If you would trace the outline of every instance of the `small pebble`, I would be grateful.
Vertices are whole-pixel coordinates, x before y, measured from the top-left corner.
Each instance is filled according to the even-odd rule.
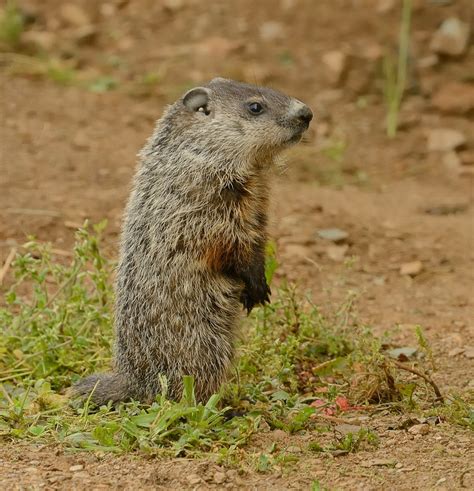
[[[420,425],[415,425],[411,427],[408,429],[409,433],[413,434],[414,435],[425,435],[429,433],[430,432],[430,428],[428,425],[424,424],[418,424]]]

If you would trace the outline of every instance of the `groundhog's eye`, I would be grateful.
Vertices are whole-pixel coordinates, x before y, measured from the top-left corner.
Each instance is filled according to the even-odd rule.
[[[261,114],[262,113],[264,109],[262,105],[261,104],[257,102],[253,102],[248,105],[248,108],[251,113],[255,115]]]
[[[209,108],[208,110],[207,104],[206,106],[202,106],[197,109],[198,112],[201,112],[205,114],[205,115],[209,115],[210,113]]]

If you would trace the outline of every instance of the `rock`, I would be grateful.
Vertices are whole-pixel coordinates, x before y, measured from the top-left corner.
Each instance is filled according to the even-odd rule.
[[[387,354],[391,357],[398,360],[399,361],[407,361],[414,356],[417,352],[417,348],[413,347],[404,347],[400,348],[397,348],[387,351]]]
[[[55,475],[53,476],[47,478],[47,479],[50,484],[58,483],[64,481],[71,478],[67,475]]]
[[[231,469],[226,472],[227,479],[234,480],[238,478],[238,471],[234,469]]]
[[[472,84],[456,82],[451,82],[441,86],[434,94],[432,97],[431,103],[433,107],[445,113],[462,114],[466,114],[474,109],[474,85]]]
[[[285,10],[290,10],[294,8],[296,3],[299,0],[282,0],[280,1],[282,9]]]
[[[358,433],[362,428],[362,427],[358,425],[347,424],[343,423],[345,424],[340,424],[335,426],[333,430],[345,436],[351,433],[354,434]]]
[[[408,430],[409,433],[416,435],[425,435],[429,433],[430,429],[429,425],[425,424],[418,424],[411,426]]]
[[[100,14],[104,17],[111,17],[115,15],[117,11],[117,7],[112,3],[104,3],[100,5]]]
[[[459,157],[457,153],[455,151],[451,151],[444,154],[442,159],[443,163],[443,164],[446,168],[448,170],[457,176],[460,172],[461,166],[461,162]]]
[[[456,348],[454,348],[449,351],[448,354],[449,357],[455,357],[459,355],[464,353],[464,348],[458,347]]]
[[[282,23],[274,21],[268,21],[263,23],[260,27],[259,31],[260,37],[263,41],[267,41],[269,42],[284,38],[284,27]]]
[[[46,31],[36,31],[32,30],[30,31],[26,31],[22,36],[22,42],[27,46],[37,51],[48,51],[52,49],[56,41],[56,37],[54,33]]]
[[[413,261],[411,262],[403,263],[400,267],[400,274],[402,275],[413,276],[411,277],[418,275],[423,269],[423,265],[421,261]]]
[[[72,478],[73,476],[73,479],[78,481],[90,479],[90,475],[85,471],[79,471],[74,473],[73,472]]]
[[[386,278],[383,276],[375,276],[373,279],[373,283],[378,286],[384,286],[386,283]]]
[[[217,36],[213,36],[208,38],[196,45],[196,49],[197,55],[204,57],[208,56],[210,57],[225,58],[231,53],[238,51],[245,46],[239,41],[235,41],[231,40],[221,37]]]
[[[470,150],[466,150],[461,152],[460,152],[459,156],[461,161],[462,166],[474,166],[474,151]]]
[[[368,461],[363,461],[359,464],[363,467],[367,467],[380,466],[394,467],[396,465],[396,461],[393,459],[379,459],[375,458],[377,459],[366,460]]]
[[[82,471],[84,469],[84,465],[78,464],[70,466],[69,471],[71,472],[75,472]]]
[[[396,0],[378,0],[376,8],[376,11],[381,14],[386,14],[393,10],[394,9],[396,4]]]
[[[457,130],[446,128],[439,128],[435,129],[427,130],[427,147],[430,152],[436,151],[445,152],[458,148],[466,143],[466,138],[464,134]]]
[[[135,44],[135,40],[134,38],[130,36],[125,35],[120,37],[117,41],[117,47],[119,51],[124,52],[128,51],[133,48]]]
[[[466,346],[464,352],[464,356],[469,359],[474,359],[474,347]]]
[[[86,134],[80,131],[78,131],[74,136],[71,143],[74,147],[78,149],[83,150],[90,148],[90,141]]]
[[[98,31],[96,27],[92,25],[85,25],[75,29],[71,33],[71,39],[80,44],[88,44],[94,41],[98,33]]]
[[[469,204],[465,202],[462,203],[444,204],[426,207],[423,211],[427,214],[431,215],[440,216],[455,214],[462,213],[466,211],[469,207]]]
[[[182,0],[163,0],[163,6],[167,11],[171,12],[175,12],[181,9],[184,5],[184,1]]]
[[[350,236],[347,232],[338,228],[329,228],[327,229],[322,229],[317,232],[318,236],[323,239],[331,241],[337,243],[343,242]]]
[[[325,72],[327,77],[330,82],[334,84],[338,84],[342,79],[347,69],[347,55],[341,51],[333,50],[335,51],[330,51],[323,54],[322,59],[323,64],[326,68]]]
[[[290,446],[286,448],[286,451],[290,453],[301,453],[302,451],[303,450],[299,447],[294,445],[295,446]]]
[[[436,54],[432,54],[418,59],[417,62],[417,67],[422,70],[425,69],[431,68],[435,66],[439,63],[439,58]]]
[[[215,473],[213,477],[215,483],[217,484],[221,484],[225,482],[226,480],[226,474],[222,472],[219,471]]]
[[[362,57],[371,62],[377,62],[383,58],[384,54],[384,47],[380,44],[376,43],[372,43],[364,46],[364,47],[361,53]]]
[[[59,13],[62,20],[68,25],[78,27],[82,27],[86,25],[90,25],[92,23],[90,18],[86,11],[77,5],[72,3],[65,3],[60,6]]]
[[[186,476],[186,480],[187,480],[189,484],[194,485],[200,484],[202,481],[201,477],[197,474],[193,473]]]
[[[277,441],[281,441],[285,440],[288,436],[288,434],[284,431],[280,429],[276,429],[272,431],[272,439]]]
[[[349,247],[346,243],[342,245],[332,245],[327,248],[326,251],[327,254],[330,259],[336,262],[342,262],[344,259],[347,251]]]
[[[442,24],[434,34],[430,44],[430,49],[437,53],[453,56],[458,56],[464,53],[468,45],[469,37],[469,24],[462,21],[456,17],[450,17],[442,22]]]

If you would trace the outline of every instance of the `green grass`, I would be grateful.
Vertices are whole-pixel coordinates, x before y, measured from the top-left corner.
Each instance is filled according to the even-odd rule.
[[[385,78],[384,92],[387,109],[386,123],[387,135],[391,138],[395,137],[397,133],[399,112],[405,89],[406,84],[410,36],[410,29],[412,10],[412,0],[403,0],[402,9],[402,16],[400,26],[398,56],[396,64],[389,55],[385,56],[383,63],[384,76]]]
[[[183,398],[176,402],[168,400],[164,390],[150,406],[132,402],[94,409],[88,400],[82,404],[69,400],[65,393],[70,385],[82,376],[109,367],[111,358],[113,293],[111,280],[113,264],[100,253],[100,236],[105,224],[79,229],[71,261],[57,261],[49,246],[31,240],[13,263],[14,280],[6,292],[0,313],[0,441],[56,442],[75,450],[119,452],[140,451],[155,455],[196,456],[206,454],[221,462],[240,464],[245,459],[261,472],[292,462],[299,457],[278,448],[259,454],[254,453],[248,442],[253,434],[271,429],[280,429],[292,435],[314,429],[316,435],[330,434],[328,419],[359,411],[369,413],[381,406],[392,410],[434,414],[459,425],[472,426],[473,412],[462,398],[449,398],[445,404],[438,403],[429,384],[396,367],[387,355],[385,341],[374,336],[368,327],[360,324],[353,309],[357,299],[355,293],[349,292],[346,302],[326,316],[292,285],[275,286],[272,304],[254,311],[246,322],[234,373],[218,394],[213,395],[205,405],[194,400],[193,379],[185,376]],[[376,446],[377,438],[367,427],[343,437],[334,436],[329,443],[313,442],[307,452],[346,453]],[[270,281],[277,267],[273,246],[268,246],[267,277]],[[419,330],[420,350],[430,354],[427,339]],[[229,407],[243,416],[228,417]]]
[[[15,49],[19,46],[24,27],[24,17],[14,1],[8,0],[0,13],[0,45],[3,44],[6,48]]]

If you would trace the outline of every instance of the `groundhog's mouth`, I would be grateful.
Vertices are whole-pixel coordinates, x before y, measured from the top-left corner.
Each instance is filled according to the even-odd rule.
[[[302,131],[294,134],[294,135],[284,142],[285,145],[292,145],[297,143],[301,140],[303,133],[303,131]]]

